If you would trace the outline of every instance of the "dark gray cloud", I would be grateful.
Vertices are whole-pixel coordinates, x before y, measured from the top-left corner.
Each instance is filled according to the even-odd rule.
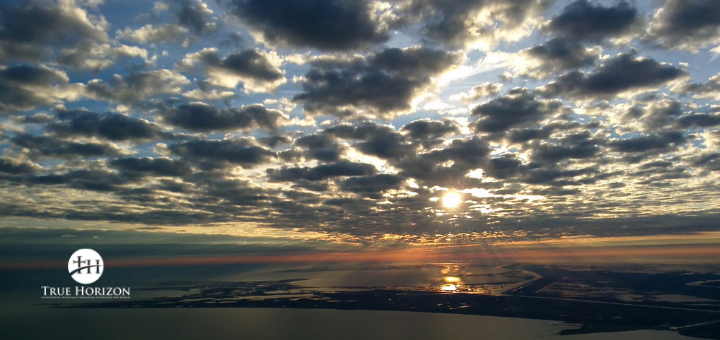
[[[467,169],[478,166],[485,161],[490,152],[490,148],[486,140],[475,137],[467,139],[456,139],[452,141],[448,147],[440,150],[435,150],[422,156],[424,158],[433,160],[436,164],[451,161],[455,163],[455,165],[467,166]]]
[[[343,50],[359,48],[384,42],[389,39],[388,33],[373,18],[368,0],[318,0],[296,1],[272,0],[233,0],[230,7],[232,12],[240,18],[242,23],[247,25],[254,30],[261,32],[264,40],[270,43],[296,47],[310,47],[322,50]]]
[[[65,185],[71,188],[83,190],[100,191],[117,191],[130,182],[127,178],[113,172],[105,170],[74,170],[69,172],[58,174],[41,175],[28,178],[28,183],[36,185]]]
[[[324,130],[323,132],[340,138],[362,140],[352,145],[354,148],[365,154],[375,156],[384,159],[398,159],[402,158],[406,155],[411,154],[415,148],[407,142],[404,136],[398,133],[393,128],[373,123],[367,122],[354,125],[340,125]]]
[[[242,139],[230,140],[193,140],[169,145],[169,148],[173,154],[180,156],[189,161],[199,163],[202,167],[211,169],[222,168],[232,164],[238,165],[244,168],[250,168],[262,164],[268,163],[276,157],[276,153],[270,150],[257,145],[253,139],[247,138]]]
[[[656,131],[671,125],[673,121],[683,114],[682,103],[676,100],[667,100],[658,100],[653,102],[648,106],[642,109],[643,113],[640,119],[642,123],[642,129],[645,131]]]
[[[317,159],[318,160],[328,162],[333,162],[339,160],[340,156],[344,151],[344,147],[337,143],[331,135],[327,134],[313,134],[298,138],[294,142],[295,145],[308,149],[305,154],[307,158]]]
[[[459,129],[456,123],[451,120],[447,119],[440,121],[435,121],[427,119],[422,119],[407,124],[399,130],[407,132],[409,137],[415,139],[435,139],[450,135],[459,133]]]
[[[585,0],[577,0],[564,8],[562,13],[552,18],[543,28],[547,33],[563,36],[571,40],[599,42],[606,38],[620,37],[639,30],[641,26],[642,17],[635,8],[625,1],[619,1],[615,6],[607,7]]]
[[[140,177],[148,175],[153,176],[171,176],[176,177],[190,174],[192,171],[191,167],[186,162],[173,160],[164,158],[154,158],[145,157],[141,158],[123,158],[115,159],[109,162],[111,166],[120,170],[127,176],[134,177]]]
[[[512,178],[518,174],[522,165],[522,161],[511,155],[504,155],[504,156],[493,158],[486,164],[484,170],[487,176],[494,178],[501,179]]]
[[[258,139],[258,142],[271,148],[274,148],[282,144],[288,144],[292,141],[289,137],[285,136],[278,135],[274,135],[274,136],[265,137],[261,138]]]
[[[155,14],[145,14],[139,17],[148,22],[153,22],[135,29],[128,27],[116,32],[117,39],[121,39],[138,43],[162,44],[182,41],[185,46],[202,38],[206,38],[216,32],[221,27],[212,15],[213,11],[201,0],[168,0],[164,2],[155,2]],[[169,11],[171,22],[161,23],[160,9]]]
[[[117,156],[125,154],[125,151],[112,144],[104,144],[92,142],[84,142],[68,141],[56,138],[52,136],[35,136],[28,134],[19,134],[11,139],[12,143],[17,146],[28,149],[30,156],[37,158],[57,158],[66,159]]]
[[[37,113],[32,115],[16,116],[11,117],[11,121],[21,124],[37,124],[48,123],[55,120],[55,116],[45,113]]]
[[[79,49],[87,50],[93,43],[106,41],[108,37],[102,27],[88,18],[85,11],[74,6],[74,2],[62,2],[55,4],[50,2],[30,1],[15,2],[11,1],[3,1],[0,5],[0,62],[29,61],[38,61],[46,58],[53,53],[53,48],[64,48],[68,50]]]
[[[9,67],[4,67],[0,64],[0,114],[16,113],[36,108],[37,107],[60,103],[64,99],[73,99],[79,96],[82,90],[81,87],[72,85],[65,88],[58,87],[58,85],[63,86],[68,83],[68,79],[65,73],[44,66],[20,65]]]
[[[448,70],[460,61],[460,54],[423,47],[413,47],[405,49],[389,48],[367,57],[339,58],[320,58],[311,62],[311,69],[305,75],[302,84],[303,92],[294,96],[293,100],[303,104],[306,112],[312,115],[330,115],[343,116],[357,114],[367,117],[390,119],[398,114],[410,111],[412,100],[433,84],[433,78]]]
[[[156,139],[169,139],[173,138],[173,134],[164,132],[158,125],[142,119],[129,117],[121,114],[111,113],[100,113],[79,109],[75,110],[59,110],[57,113],[60,122],[49,124],[46,128],[47,131],[59,136],[65,137],[80,136],[91,136],[98,137],[114,141],[121,141],[132,140],[141,142]]]
[[[230,72],[266,81],[274,81],[282,78],[283,74],[279,69],[270,63],[264,55],[253,49],[234,52],[216,62],[207,62],[213,66],[222,68]]]
[[[659,131],[668,128],[677,123],[677,119],[684,113],[683,108],[683,103],[675,99],[671,99],[665,95],[655,94],[637,96],[633,101],[631,106],[627,107],[608,107],[613,123],[618,125],[616,129],[622,132],[636,132],[640,131],[649,132]]]
[[[541,71],[540,76],[544,76],[551,73],[586,67],[594,65],[599,58],[601,50],[598,48],[586,48],[579,42],[562,37],[558,37],[550,40],[543,44],[535,46],[520,52],[522,54],[540,63],[538,69]]]
[[[675,93],[686,94],[692,95],[693,98],[702,99],[716,99],[720,98],[720,74],[708,78],[710,79],[705,83],[686,83],[678,85],[672,88],[671,91]]]
[[[562,189],[563,186],[570,185],[579,185],[583,183],[573,179],[576,177],[595,174],[600,171],[594,166],[584,168],[568,170],[556,168],[532,168],[525,171],[521,180],[525,183],[534,184],[552,185],[561,188],[549,188],[549,191],[542,191],[546,189],[540,189],[538,194],[566,196],[564,195],[575,195],[581,192],[577,189],[567,190]]]
[[[654,16],[645,39],[667,49],[682,49],[696,52],[699,48],[712,44],[720,43],[720,3],[713,0],[694,0],[690,1],[676,0],[668,0],[662,9],[657,12]]]
[[[651,150],[655,152],[662,152],[669,151],[676,147],[683,145],[687,140],[687,139],[682,132],[672,131],[668,131],[644,136],[630,138],[610,141],[608,145],[614,151],[630,153],[646,152]]]
[[[190,131],[202,132],[221,131],[247,131],[259,128],[264,130],[273,131],[277,129],[279,120],[283,119],[282,113],[276,110],[268,110],[263,105],[257,104],[244,106],[240,108],[230,108],[220,109],[212,105],[201,103],[192,103],[188,104],[183,104],[169,109],[162,113],[163,121],[167,123],[184,129]]]
[[[509,131],[508,136],[509,141],[513,143],[519,143],[526,142],[531,140],[540,139],[547,139],[551,135],[554,130],[554,128],[550,126],[545,126],[540,128],[514,129]]]
[[[692,114],[690,115],[683,116],[678,119],[678,125],[684,128],[692,127],[696,127],[705,128],[719,126],[720,124],[720,114]]]
[[[378,175],[348,178],[341,183],[341,188],[346,191],[363,194],[375,194],[392,189],[397,189],[404,182],[404,178],[399,176],[383,174]]]
[[[139,72],[135,72],[122,76],[115,74],[108,83],[100,80],[91,80],[86,86],[86,93],[90,98],[113,101],[126,105],[135,105],[144,100],[157,95],[166,94],[179,94],[190,81],[182,75],[173,71],[163,69],[158,70]]]
[[[299,138],[294,141],[295,145],[312,149],[327,148],[332,147],[335,143],[335,139],[331,135],[327,134],[311,134]]]
[[[487,141],[474,137],[473,138],[453,140],[447,147],[420,154],[415,157],[408,157],[399,161],[397,165],[401,170],[399,175],[423,181],[424,185],[431,187],[435,186],[456,187],[462,185],[471,185],[470,179],[465,177],[468,172],[484,166],[488,161],[491,150]]]
[[[458,94],[455,94],[450,97],[451,100],[460,100],[466,103],[470,103],[475,101],[481,98],[488,97],[495,95],[500,92],[502,88],[502,84],[486,82],[479,85],[472,87],[468,93],[463,92]]]
[[[6,158],[0,158],[0,172],[12,175],[24,175],[33,174],[44,171],[44,168],[36,164],[30,162],[24,161],[15,160]]]
[[[453,47],[465,47],[469,45],[480,44],[484,46],[492,46],[501,41],[513,41],[522,37],[522,26],[535,20],[537,16],[550,6],[555,1],[547,0],[455,0],[451,1],[437,0],[413,0],[405,3],[401,6],[396,19],[391,21],[392,27],[401,27],[417,24],[421,26],[421,34],[426,39]]]
[[[564,74],[554,81],[538,89],[543,96],[552,97],[562,95],[573,98],[594,100],[603,99],[611,99],[618,95],[635,91],[650,90],[655,89],[674,80],[682,79],[687,76],[687,71],[667,64],[657,62],[650,58],[637,57],[635,51],[620,54],[607,60],[599,67],[587,74],[581,71],[572,71]]]
[[[326,134],[334,136],[338,138],[345,139],[365,140],[375,135],[382,134],[394,133],[394,129],[387,126],[382,125],[370,122],[362,122],[364,123],[351,124],[344,124],[331,127],[322,131]]]
[[[720,171],[720,153],[711,151],[705,152],[693,157],[690,159],[692,166],[701,167],[709,171]]]
[[[353,145],[355,148],[365,154],[372,155],[384,159],[400,159],[414,151],[413,146],[406,142],[404,136],[397,133],[380,130],[364,141]]]
[[[299,180],[320,181],[335,177],[362,176],[374,175],[376,172],[376,168],[370,164],[343,161],[334,163],[322,165],[312,168],[292,168],[270,169],[267,170],[268,177],[272,180],[277,181],[294,181]]]
[[[210,14],[212,13],[202,1],[194,0],[178,0],[176,8],[173,14],[176,20],[179,24],[197,34],[205,34],[215,31],[217,26],[212,20]]]
[[[595,156],[601,151],[600,146],[604,144],[604,141],[593,139],[589,132],[585,132],[566,136],[559,140],[557,144],[553,145],[549,144],[541,144],[533,151],[532,160],[540,163],[551,163],[569,159],[587,159]]]
[[[525,123],[539,121],[557,112],[562,106],[561,102],[540,100],[528,90],[524,88],[517,88],[510,91],[504,96],[500,97],[479,105],[472,109],[472,115],[479,117],[480,119],[475,127],[478,132],[488,132],[493,133],[505,131],[511,127]]]
[[[283,71],[279,69],[280,61],[278,57],[253,49],[246,49],[233,52],[222,58],[218,55],[217,48],[208,48],[199,52],[190,54],[179,64],[182,69],[204,68],[209,77],[209,84],[230,88],[236,88],[241,81],[245,90],[256,92],[274,91],[278,86],[286,82]]]

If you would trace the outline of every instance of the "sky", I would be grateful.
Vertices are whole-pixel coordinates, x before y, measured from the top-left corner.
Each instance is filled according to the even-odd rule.
[[[404,0],[393,1],[183,0],[176,1],[63,0],[57,1],[3,1],[0,5],[0,231],[19,252],[28,244],[59,242],[78,236],[92,245],[100,235],[131,246],[150,241],[205,245],[195,255],[216,256],[217,249],[240,256],[349,251],[384,251],[398,258],[434,247],[468,247],[484,252],[494,246],[576,243],[587,239],[625,243],[644,238],[650,243],[702,242],[703,238],[719,240],[720,156],[720,3],[716,1]],[[221,245],[209,252],[207,244]]]

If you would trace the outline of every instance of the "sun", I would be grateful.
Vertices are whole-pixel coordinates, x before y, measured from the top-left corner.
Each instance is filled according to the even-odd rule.
[[[449,208],[454,208],[458,206],[462,201],[461,196],[456,193],[452,192],[454,193],[449,193],[442,198],[442,202],[444,207]]]

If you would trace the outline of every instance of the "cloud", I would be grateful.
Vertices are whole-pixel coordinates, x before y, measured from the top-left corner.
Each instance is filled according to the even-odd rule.
[[[44,168],[34,163],[23,161],[15,160],[7,158],[0,158],[0,172],[12,175],[27,175],[42,172]]]
[[[720,114],[692,114],[680,117],[677,122],[680,127],[687,128],[692,127],[707,128],[711,127],[720,126]]]
[[[644,131],[658,131],[673,124],[679,116],[683,115],[682,103],[678,101],[667,98],[663,98],[649,97],[647,103],[637,104],[633,106],[625,112],[624,118],[619,122],[625,126],[633,126],[633,120],[637,130]]]
[[[123,174],[130,177],[140,177],[148,175],[155,176],[170,176],[175,177],[189,175],[192,171],[191,167],[186,162],[162,158],[154,158],[144,157],[142,158],[121,158],[110,161],[108,164],[122,171]]]
[[[160,126],[142,119],[129,117],[125,115],[113,113],[102,114],[95,112],[79,109],[75,110],[60,110],[56,113],[61,121],[47,125],[46,130],[58,136],[65,137],[79,136],[98,137],[114,141],[139,141],[139,142],[165,138],[168,139],[173,138],[173,134],[164,132]]]
[[[130,182],[127,178],[113,172],[105,170],[86,170],[75,170],[64,173],[58,174],[40,175],[28,178],[28,183],[36,185],[65,185],[71,188],[83,190],[98,191],[117,191]]]
[[[32,158],[52,158],[67,159],[88,158],[114,156],[119,156],[129,153],[113,144],[107,143],[85,142],[68,141],[49,136],[34,136],[27,134],[19,134],[10,140],[15,145],[27,149],[27,151]]]
[[[538,78],[544,78],[552,73],[592,66],[598,61],[602,49],[598,47],[586,48],[579,42],[562,37],[558,37],[550,40],[543,44],[526,49],[519,52],[520,57],[527,63],[526,68],[529,75]]]
[[[164,122],[184,129],[190,131],[202,132],[221,131],[249,131],[258,128],[268,131],[275,131],[278,127],[278,123],[285,119],[282,113],[276,110],[268,110],[263,105],[257,104],[243,106],[240,108],[232,108],[220,109],[212,105],[201,103],[191,103],[189,104],[183,104],[166,110],[162,115]]]
[[[327,162],[333,162],[339,160],[339,159],[345,148],[336,142],[334,138],[330,135],[325,133],[326,134],[314,134],[301,137],[294,141],[294,145],[308,149],[305,153],[305,157]]]
[[[274,148],[282,144],[289,144],[291,141],[290,137],[278,135],[274,135],[274,136],[265,137],[258,139],[258,142],[269,147]]]
[[[581,182],[573,180],[577,177],[596,174],[599,170],[595,167],[588,167],[578,169],[538,168],[532,168],[525,171],[523,176],[520,180],[525,183],[534,184],[551,185],[555,188],[545,188],[538,190],[537,194],[557,196],[561,196],[576,195],[582,192],[577,189],[562,189],[567,185],[581,185]]]
[[[89,81],[86,87],[86,93],[89,97],[94,99],[115,101],[125,105],[136,105],[140,102],[156,95],[167,94],[178,94],[182,92],[184,87],[191,82],[185,76],[170,70],[161,69],[157,70],[131,73],[127,75],[123,76],[115,74],[110,81],[106,82],[96,79]]]
[[[493,96],[501,91],[502,85],[503,84],[486,82],[479,85],[474,86],[468,93],[463,92],[458,94],[455,94],[450,97],[451,100],[458,100],[462,101],[466,103],[471,103],[481,98]]]
[[[608,38],[620,38],[637,34],[642,27],[642,17],[635,8],[625,1],[619,1],[615,6],[607,7],[585,0],[578,0],[564,7],[562,12],[543,25],[543,31],[555,35],[561,36],[576,41],[600,42]]]
[[[143,44],[147,43],[158,44],[171,43],[180,40],[183,46],[187,47],[191,41],[195,39],[199,36],[207,36],[217,31],[218,27],[212,16],[213,12],[206,3],[200,0],[171,0],[166,3],[160,2],[155,2],[156,14],[163,11],[169,11],[171,16],[171,22],[159,24],[147,24],[141,27],[134,29],[127,27],[125,29],[116,31],[116,38]]]
[[[274,181],[295,181],[299,180],[320,181],[336,177],[363,176],[374,175],[376,172],[376,168],[370,164],[342,161],[334,163],[321,165],[311,168],[292,168],[268,169],[267,174],[270,179]]]
[[[369,1],[361,0],[315,0],[299,1],[267,0],[232,0],[230,4],[230,10],[246,25],[256,32],[261,41],[269,44],[305,48],[309,47],[329,51],[335,51],[361,48],[386,41],[390,38],[386,30],[374,19]]]
[[[690,159],[692,166],[696,167],[700,167],[709,171],[720,171],[720,153],[716,152],[704,152],[699,155],[695,156]]]
[[[217,26],[209,16],[214,13],[202,0],[180,0],[176,2],[178,6],[173,14],[178,24],[192,31],[197,34],[203,34],[215,31]]]
[[[12,116],[11,119],[14,122],[21,124],[39,124],[51,122],[55,119],[55,116],[45,113],[37,113],[32,115],[18,116]]]
[[[335,57],[318,58],[311,62],[311,69],[303,77],[302,83],[303,91],[293,97],[293,101],[302,103],[305,111],[311,115],[326,115],[345,116],[357,114],[370,118],[390,119],[398,115],[411,111],[413,101],[436,84],[436,78],[453,67],[462,60],[462,56],[456,53],[422,47],[413,47],[404,49],[389,48],[368,56],[351,58]]]
[[[352,125],[340,125],[324,130],[324,133],[333,135],[339,138],[361,140],[360,142],[353,144],[354,148],[365,154],[375,156],[382,159],[399,159],[413,152],[414,148],[406,141],[404,136],[398,133],[393,128],[373,123],[367,122],[362,124]]]
[[[533,152],[532,159],[537,162],[542,163],[550,163],[557,162],[568,159],[585,159],[593,157],[598,154],[601,150],[599,146],[604,144],[604,141],[594,140],[587,131],[573,135],[569,135],[558,141],[557,145],[545,144],[539,145]]]
[[[51,2],[29,1],[19,3],[4,2],[0,9],[0,62],[16,62],[53,61],[72,68],[100,70],[113,65],[118,58],[135,57],[147,58],[147,51],[141,48],[123,45],[110,40],[105,30],[109,25],[103,16],[90,15],[73,0],[60,0]]]
[[[585,73],[581,71],[571,71],[560,76],[557,80],[539,88],[538,92],[546,97],[555,97],[561,95],[576,99],[594,100],[611,99],[617,96],[630,95],[655,90],[661,86],[688,77],[687,71],[668,64],[658,62],[651,58],[637,57],[634,51],[619,54],[606,60],[597,68],[590,73]]]
[[[484,132],[495,133],[505,131],[511,127],[525,123],[536,122],[541,120],[557,112],[563,105],[558,101],[550,101],[540,100],[528,90],[523,88],[515,88],[503,96],[479,105],[472,109],[472,115],[480,118],[475,127],[478,132]]]
[[[392,27],[402,27],[420,24],[422,36],[429,40],[439,42],[451,47],[461,48],[468,47],[477,47],[481,49],[489,49],[493,47],[499,42],[504,41],[513,42],[529,35],[540,22],[538,16],[551,5],[554,1],[536,0],[516,0],[506,1],[494,0],[482,1],[478,0],[458,1],[412,0],[401,4],[393,19],[389,20]]]
[[[147,50],[136,46],[128,46],[115,43],[111,44],[105,43],[100,44],[93,44],[73,49],[63,48],[55,60],[60,63],[76,69],[86,69],[98,72],[111,66],[119,59],[137,57],[149,63]]]
[[[4,2],[0,9],[0,61],[4,62],[15,61],[37,61],[42,59],[44,54],[50,53],[49,49],[53,47],[74,48],[92,44],[97,41],[107,41],[108,37],[104,30],[104,24],[103,19],[92,21],[86,11],[76,6],[75,2],[66,0],[55,3],[44,3],[32,1],[28,1],[20,3]]]
[[[169,150],[174,154],[194,163],[199,163],[203,168],[212,169],[218,169],[233,165],[238,165],[244,168],[250,168],[262,164],[266,164],[272,161],[277,155],[272,151],[257,145],[254,139],[248,138],[242,139],[208,140],[197,139],[170,145]]]
[[[458,127],[454,121],[447,119],[440,121],[435,121],[427,119],[413,121],[404,126],[399,130],[407,132],[410,138],[423,140],[428,139],[435,139],[450,135],[459,133],[460,131]]]
[[[675,86],[670,90],[674,93],[688,94],[692,94],[692,97],[696,99],[709,99],[720,100],[720,73],[712,77],[705,83],[685,83]]]
[[[236,88],[240,82],[246,91],[257,92],[272,92],[279,86],[287,82],[283,71],[279,69],[282,61],[276,54],[263,52],[255,49],[242,50],[231,53],[224,58],[220,58],[215,48],[208,48],[199,52],[188,54],[179,65],[182,69],[190,69],[204,66],[211,84],[228,88]]]
[[[392,189],[396,189],[400,187],[402,183],[406,180],[402,177],[394,175],[380,174],[380,175],[357,177],[352,177],[345,180],[340,184],[342,190],[355,193],[368,194],[374,194],[386,191]]]
[[[669,151],[676,147],[680,146],[685,143],[687,139],[682,132],[672,131],[667,131],[644,136],[614,140],[610,141],[608,145],[612,150],[619,152],[632,153],[643,152],[652,150],[656,152],[664,152]]]
[[[426,186],[431,187],[437,186],[448,187],[464,186],[473,181],[480,183],[479,180],[467,178],[466,174],[470,171],[481,167],[488,162],[491,150],[487,141],[476,137],[464,139],[455,139],[444,148],[437,148],[429,152],[419,154],[414,157],[406,157],[398,162],[397,167],[401,169],[399,176],[416,179]]]
[[[182,227],[187,232],[264,234],[268,232],[295,238],[371,244],[482,242],[497,242],[584,235],[632,235],[717,230],[717,210],[697,211],[718,195],[720,128],[720,77],[713,69],[717,50],[714,2],[669,0],[653,5],[625,1],[479,0],[324,1],[180,0],[118,7],[95,0],[27,0],[0,3],[0,201],[0,216],[134,223]],[[460,194],[464,203],[452,211],[441,204],[448,190]]]
[[[538,139],[545,139],[549,138],[552,133],[555,129],[551,126],[544,126],[539,128],[516,129],[510,130],[508,134],[508,138],[511,143],[520,143]]]
[[[461,139],[456,139],[451,142],[447,148],[439,150],[432,151],[423,155],[423,158],[435,161],[436,164],[444,163],[450,161],[454,163],[453,165],[459,165],[464,167],[471,168],[482,163],[490,153],[490,149],[487,141],[476,137],[463,140]]]
[[[119,29],[116,33],[117,39],[122,39],[137,43],[164,43],[171,42],[187,34],[188,30],[180,25],[174,24],[165,24],[154,26],[151,23],[134,30],[128,27],[121,31]]]
[[[19,65],[10,67],[0,66],[0,114],[16,113],[33,109],[38,107],[61,103],[65,100],[72,101],[82,98],[83,88],[82,84],[68,84],[69,79],[66,73],[41,65],[37,66],[27,65]]]
[[[655,13],[649,26],[647,36],[643,38],[663,48],[672,50],[680,49],[696,53],[700,48],[720,43],[720,5],[717,1],[709,0],[695,0],[691,1],[673,0],[668,0],[663,7]]]

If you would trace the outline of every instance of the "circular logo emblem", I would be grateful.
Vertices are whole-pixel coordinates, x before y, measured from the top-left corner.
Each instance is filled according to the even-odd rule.
[[[95,282],[101,277],[103,270],[103,261],[100,255],[95,251],[91,249],[80,249],[73,253],[68,262],[68,269],[70,274],[75,281],[81,284],[90,284]]]

